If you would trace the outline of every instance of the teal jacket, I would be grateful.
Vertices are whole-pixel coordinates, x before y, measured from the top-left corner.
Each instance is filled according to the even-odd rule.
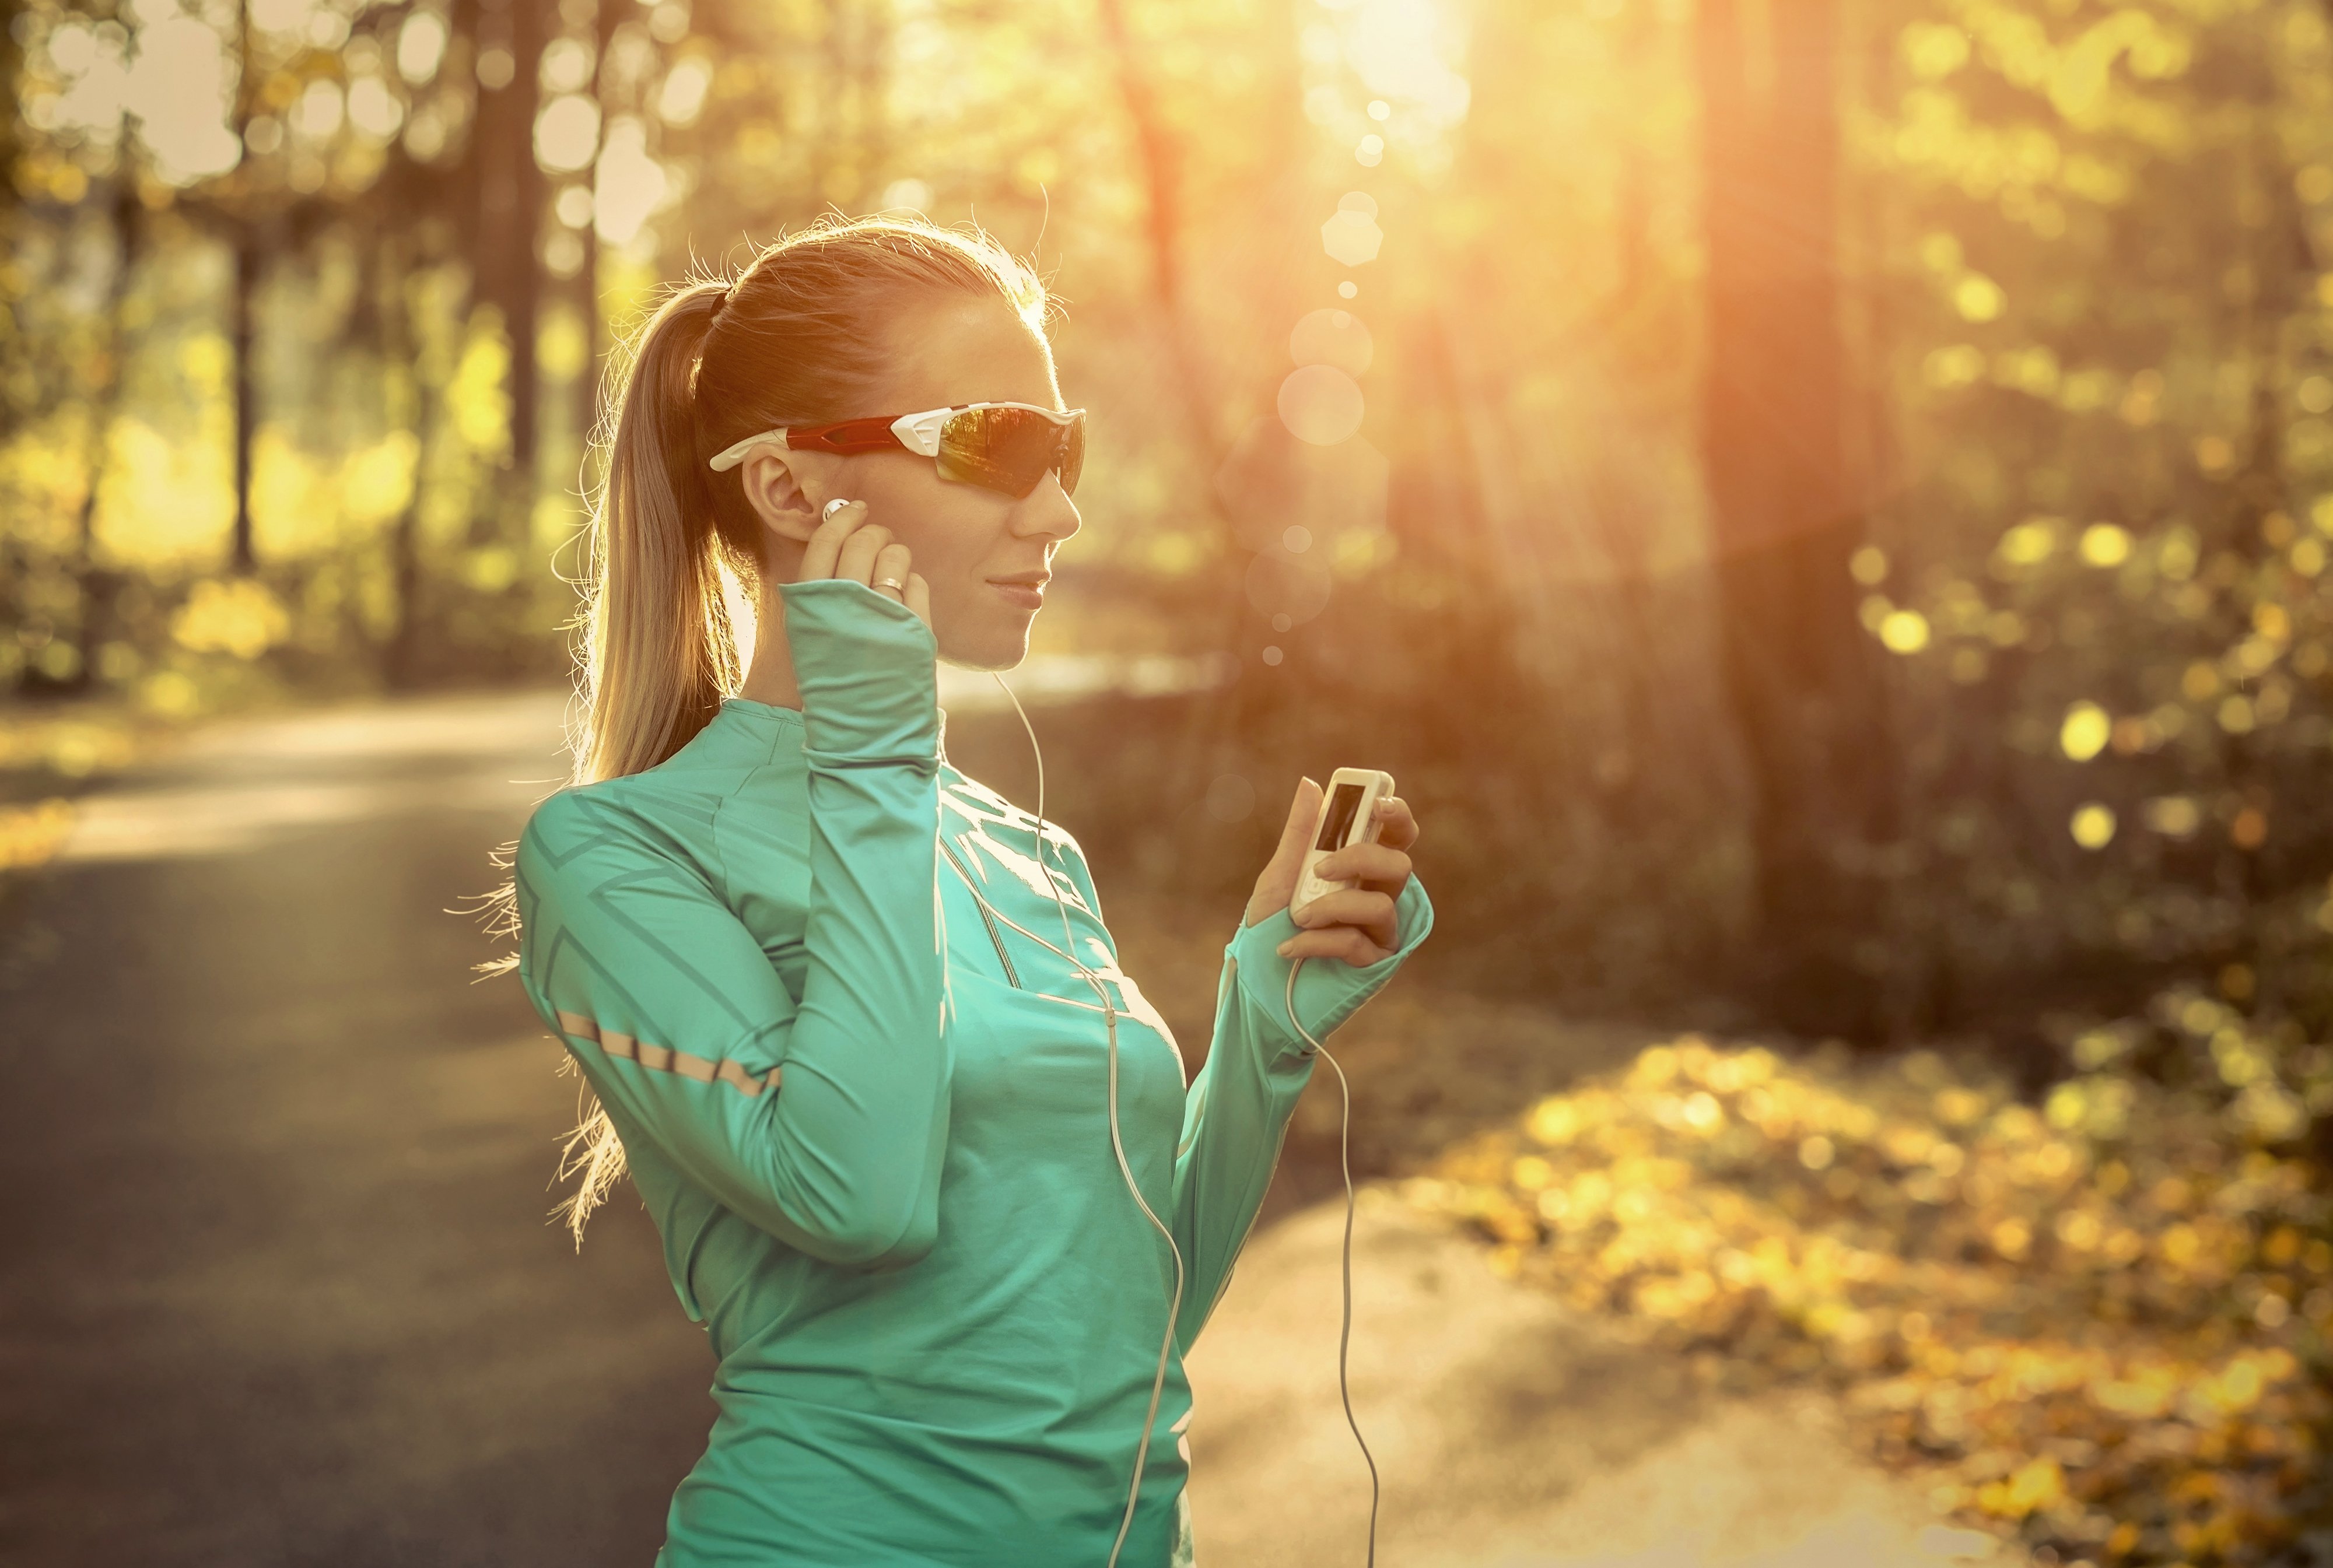
[[[675,757],[646,772],[561,791],[535,811],[516,856],[526,993],[572,1054],[619,1132],[683,1307],[709,1334],[718,1413],[707,1448],[672,1500],[662,1567],[949,1563],[1102,1568],[1121,1520],[1174,1283],[1171,1255],[1127,1191],[1108,1138],[1106,1025],[1092,989],[1061,956],[1061,893],[1077,954],[1111,990],[1118,1019],[1119,1115],[1127,1160],[1189,1268],[1138,1512],[1119,1561],[1135,1568],[1188,1559],[1187,1388],[1180,1362],[1222,1292],[1269,1183],[1286,1123],[1312,1066],[1285,1015],[1287,913],[1240,930],[1227,946],[1212,1051],[1190,1083],[1166,1025],[1118,963],[1083,856],[1070,836],[1036,819],[949,767],[941,752],[932,636],[907,609],[859,584],[829,579],[784,587],[785,625],[803,699],[801,712],[734,698]],[[1431,906],[1414,878],[1398,899],[1401,951],[1369,968],[1309,963],[1298,976],[1297,1014],[1321,1038],[1383,984],[1431,926]]]

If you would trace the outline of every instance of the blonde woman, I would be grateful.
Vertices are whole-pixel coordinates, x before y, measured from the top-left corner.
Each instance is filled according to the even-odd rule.
[[[1184,1353],[1208,1317],[1259,1207],[1312,1055],[1286,1012],[1291,963],[1297,1020],[1317,1040],[1375,992],[1429,930],[1432,910],[1406,855],[1417,832],[1406,806],[1388,803],[1382,842],[1345,850],[1327,869],[1359,883],[1291,918],[1287,904],[1320,791],[1307,779],[1225,955],[1212,1053],[1193,1082],[1162,1019],[1124,973],[1078,844],[950,767],[942,748],[934,661],[1001,671],[1022,659],[1058,548],[1074,534],[1085,417],[1061,399],[1036,280],[992,242],[917,223],[875,221],[818,226],[764,250],[734,282],[699,282],[671,294],[635,339],[596,521],[585,732],[576,781],[534,813],[515,864],[523,985],[597,1095],[575,1226],[626,1166],[661,1232],[672,1285],[715,1353],[717,1422],[671,1506],[660,1564],[1144,1564],[1190,1561]],[[752,664],[741,671],[715,563],[758,587]]]

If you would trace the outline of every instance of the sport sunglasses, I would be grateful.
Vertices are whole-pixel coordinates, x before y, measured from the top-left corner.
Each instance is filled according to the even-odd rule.
[[[899,416],[865,417],[824,425],[764,432],[734,444],[709,460],[712,471],[724,472],[739,464],[754,446],[771,441],[791,449],[812,449],[847,454],[897,448],[934,458],[941,479],[977,485],[1020,498],[1030,494],[1048,472],[1057,472],[1063,492],[1074,492],[1084,457],[1085,409],[1058,411],[1018,402],[982,402]]]

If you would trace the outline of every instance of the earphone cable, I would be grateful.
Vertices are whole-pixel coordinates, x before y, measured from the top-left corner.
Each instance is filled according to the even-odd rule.
[[[1374,1458],[1358,1423],[1349,1392],[1349,1357],[1353,1301],[1351,1269],[1356,1203],[1349,1158],[1350,1099],[1349,1080],[1331,1053],[1300,1023],[1294,1006],[1296,978],[1308,959],[1299,958],[1291,964],[1286,989],[1285,1007],[1290,1025],[1336,1073],[1340,1091],[1339,1158],[1346,1203],[1340,1264],[1341,1304],[1339,1350],[1339,1382],[1340,1399],[1349,1425],[1370,1474],[1371,1496],[1367,1554],[1368,1568],[1374,1568],[1375,1540],[1380,1499],[1380,1481]]]
[[[1095,991],[1103,1005],[1108,1039],[1108,1083],[1109,1124],[1113,1152],[1125,1184],[1141,1212],[1167,1245],[1174,1265],[1174,1286],[1156,1372],[1134,1463],[1128,1503],[1109,1557],[1109,1568],[1116,1568],[1137,1510],[1148,1449],[1172,1353],[1173,1341],[1186,1283],[1186,1265],[1171,1232],[1143,1198],[1123,1147],[1118,1104],[1118,1060],[1116,1006],[1103,980],[1074,954],[1074,935],[1058,883],[1045,862],[1044,774],[1042,750],[1028,715],[999,671],[990,674],[1010,700],[1030,740],[1037,774],[1036,845],[1040,872],[1051,894],[1061,920],[1064,941],[1060,951]]]

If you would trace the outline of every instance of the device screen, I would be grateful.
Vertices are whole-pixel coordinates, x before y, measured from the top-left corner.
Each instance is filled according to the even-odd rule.
[[[1351,829],[1364,792],[1363,786],[1348,783],[1339,785],[1331,796],[1315,847],[1320,850],[1333,850],[1343,846]]]

